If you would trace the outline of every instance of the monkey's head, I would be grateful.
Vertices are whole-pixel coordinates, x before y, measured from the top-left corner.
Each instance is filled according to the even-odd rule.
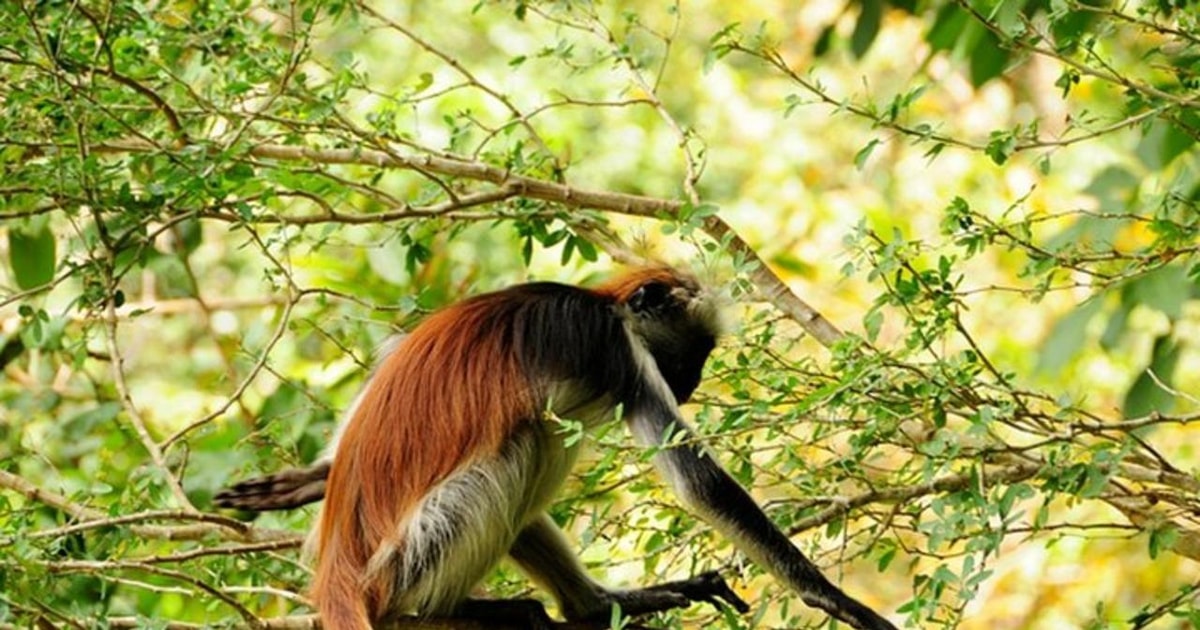
[[[604,285],[600,291],[615,298],[632,333],[644,343],[679,402],[686,400],[698,384],[703,366],[723,328],[721,319],[722,301],[715,293],[707,290],[691,275],[668,267],[654,267],[631,272]]]

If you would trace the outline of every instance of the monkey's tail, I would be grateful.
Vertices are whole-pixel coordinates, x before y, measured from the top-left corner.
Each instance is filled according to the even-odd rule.
[[[213,497],[213,504],[219,507],[257,511],[292,509],[324,499],[327,478],[331,465],[331,461],[323,460],[305,468],[293,468],[270,475],[242,481],[219,492]]]

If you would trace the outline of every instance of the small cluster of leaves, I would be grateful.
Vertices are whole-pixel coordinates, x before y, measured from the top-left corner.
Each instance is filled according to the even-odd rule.
[[[1120,348],[1131,315],[1135,308],[1151,309],[1166,317],[1169,328],[1156,336],[1146,368],[1128,390],[1123,411],[1129,418],[1155,411],[1168,411],[1173,404],[1172,385],[1175,364],[1186,341],[1176,332],[1187,302],[1200,299],[1200,215],[1194,211],[1200,199],[1200,182],[1185,168],[1156,196],[1150,196],[1129,170],[1113,166],[1098,173],[1085,191],[1096,200],[1096,210],[1079,210],[1054,219],[1063,226],[1049,237],[1039,236],[1038,225],[1049,218],[1030,212],[1014,220],[997,220],[970,206],[966,200],[957,197],[943,210],[942,231],[969,259],[996,245],[1025,253],[1028,261],[1022,274],[1036,281],[1034,295],[1039,297],[1055,287],[1086,274],[1093,295],[1057,323],[1040,355],[1038,371],[1055,374],[1084,348],[1089,323],[1098,316],[1108,320],[1098,343],[1106,352]],[[1130,240],[1129,234],[1143,235],[1142,242],[1132,247],[1117,245],[1120,240]]]

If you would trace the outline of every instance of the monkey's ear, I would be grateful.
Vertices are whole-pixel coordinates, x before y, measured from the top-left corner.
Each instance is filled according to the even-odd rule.
[[[666,305],[670,300],[670,287],[660,281],[651,281],[638,288],[628,299],[628,305],[635,312],[643,312],[656,310]]]

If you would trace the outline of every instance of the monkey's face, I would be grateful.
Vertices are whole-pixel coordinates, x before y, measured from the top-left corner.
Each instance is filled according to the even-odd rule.
[[[701,335],[714,338],[721,333],[720,300],[715,294],[706,290],[692,277],[672,270],[666,270],[660,274],[648,278],[634,289],[624,301],[629,311],[633,331],[647,340],[682,335]]]
[[[691,277],[675,272],[668,272],[648,278],[634,289],[625,301],[630,329],[646,346],[679,402],[686,400],[699,382],[701,370],[720,332],[720,300],[704,289]]]

